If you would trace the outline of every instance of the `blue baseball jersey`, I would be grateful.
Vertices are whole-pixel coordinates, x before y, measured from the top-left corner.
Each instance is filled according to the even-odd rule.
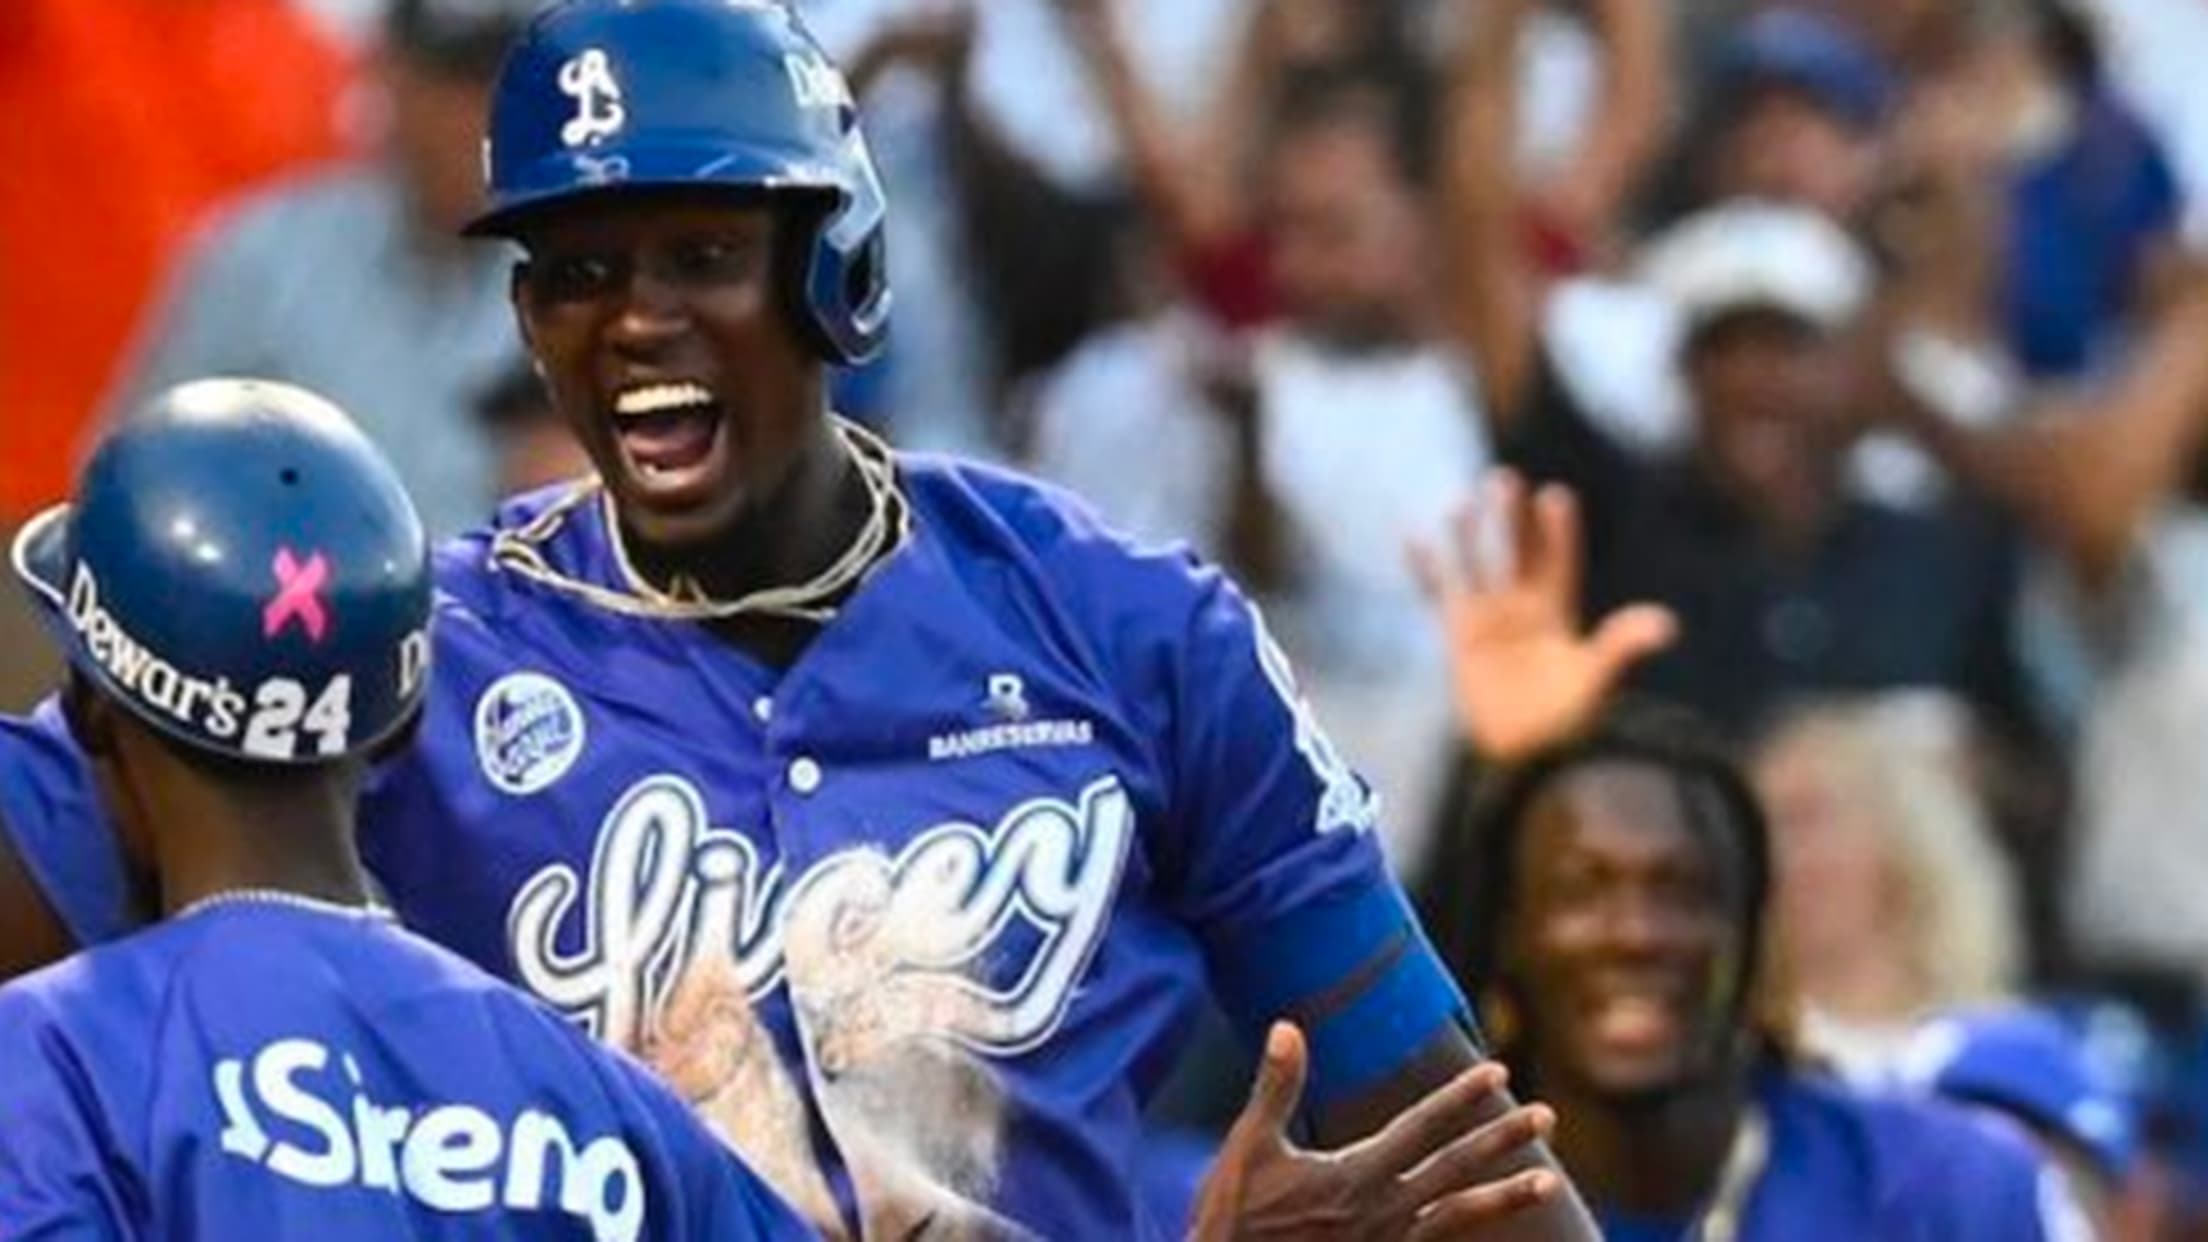
[[[1252,606],[1218,573],[1179,551],[1131,547],[1067,497],[1018,477],[946,459],[899,457],[911,532],[785,672],[758,662],[695,625],[636,615],[637,589],[598,493],[559,488],[508,504],[491,529],[442,548],[432,688],[420,741],[383,771],[364,809],[362,851],[409,924],[651,1062],[802,1212],[827,1226],[896,1233],[923,1219],[998,1235],[1144,1237],[1179,1232],[1146,1211],[1136,1175],[1142,1105],[1169,1067],[1207,986],[1252,1034],[1285,1013],[1307,1024],[1320,1101],[1376,1086],[1466,1014],[1382,861],[1371,793],[1329,744]],[[95,854],[111,847],[77,823],[15,823],[74,808],[74,759],[47,733],[18,762],[43,792],[0,801],[20,846],[84,935],[127,906]]]
[[[224,904],[157,926],[0,989],[0,1233],[12,1239],[164,1239],[315,1238],[330,1242],[486,1237],[571,1240],[790,1239],[814,1236],[650,1072],[583,1037],[540,1005],[415,935],[355,914],[262,904]]]
[[[1843,1085],[1794,1074],[1770,1073],[1757,1092],[1769,1127],[1768,1161],[1748,1198],[1737,1236],[1741,1242],[1912,1242],[2040,1242],[2049,1238],[2047,1197],[2060,1191],[2026,1139],[2013,1129],[1936,1102],[1861,1093]],[[1692,1242],[1693,1222],[1638,1219],[1599,1209],[1600,1224],[1612,1242]]]

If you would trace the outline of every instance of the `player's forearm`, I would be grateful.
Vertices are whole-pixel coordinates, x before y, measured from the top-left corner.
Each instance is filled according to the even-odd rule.
[[[1215,246],[1236,228],[1239,213],[1229,168],[1207,168],[1193,148],[1177,139],[1157,99],[1140,77],[1110,4],[1084,5],[1073,19],[1076,43],[1102,97],[1142,205],[1174,250],[1183,253]]]
[[[2093,470],[2057,470],[2053,476],[2062,486],[2054,493],[2067,525],[2068,554],[2085,583],[2109,582],[2130,554],[2150,516],[2176,490],[2198,454],[2208,422],[2208,352],[2200,344],[2208,334],[2208,302],[2195,293],[2159,323],[2130,373],[2103,402],[2088,402],[2083,409],[2051,411],[2040,416],[2047,426],[2068,432],[2071,442],[2090,440],[2098,458]],[[2059,455],[2074,462],[2075,451]]]
[[[1503,0],[1467,35],[1457,54],[1448,85],[1441,170],[1440,248],[1444,267],[1443,310],[1450,329],[1474,362],[1487,414],[1499,427],[1516,413],[1533,372],[1535,313],[1532,274],[1526,267],[1517,231],[1516,214],[1520,196],[1512,144],[1517,122],[1514,69],[1525,0]]]
[[[2175,488],[2208,434],[2208,353],[2197,344],[2208,332],[2208,296],[2190,289],[2162,315],[2125,375],[2107,391],[2085,398],[2045,403],[2004,424],[1982,428],[1966,426],[1919,401],[1906,398],[1902,413],[1915,435],[1959,480],[2009,511],[2063,555],[2084,582],[2107,582],[2129,553],[2142,522]]]
[[[1598,234],[1607,232],[1665,139],[1672,115],[1670,18],[1664,7],[1641,0],[1597,0],[1590,6],[1593,26],[1603,48],[1603,75],[1596,112],[1567,175],[1589,191],[1582,205],[1589,211],[1583,222]]]
[[[1284,73],[1281,54],[1272,31],[1277,22],[1280,5],[1269,3],[1246,5],[1247,16],[1227,74],[1205,110],[1192,144],[1194,165],[1219,177],[1230,194],[1251,167],[1253,153],[1268,127],[1268,116]]]
[[[1314,1134],[1322,1147],[1336,1148],[1375,1134],[1416,1102],[1437,1091],[1480,1060],[1478,1052],[1464,1033],[1452,1025],[1393,1077],[1373,1089],[1317,1108],[1312,1119]],[[1563,1169],[1545,1144],[1534,1144],[1497,1166],[1496,1177],[1532,1168],[1553,1170],[1565,1184],[1565,1192],[1552,1201],[1511,1220],[1482,1226],[1480,1242],[1545,1242],[1568,1239],[1600,1242],[1601,1234]],[[1516,1103],[1506,1093],[1495,1093],[1481,1109],[1476,1120],[1483,1124],[1509,1111]]]
[[[1990,178],[1973,176],[1969,170],[1934,166],[1906,173],[1907,189],[1879,212],[1874,227],[1895,268],[1882,299],[1910,319],[1959,338],[1974,339],[1995,333],[1996,290],[2003,263],[1993,239],[2006,235],[2005,209],[1999,190]]]

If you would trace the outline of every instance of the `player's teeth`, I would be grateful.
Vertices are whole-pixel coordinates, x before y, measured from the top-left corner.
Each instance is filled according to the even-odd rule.
[[[617,396],[615,406],[616,413],[624,416],[649,414],[665,410],[710,403],[713,398],[711,392],[699,384],[686,382],[650,385],[625,391]]]

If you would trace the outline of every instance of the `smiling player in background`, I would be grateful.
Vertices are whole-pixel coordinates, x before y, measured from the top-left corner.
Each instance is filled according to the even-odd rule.
[[[888,327],[880,190],[843,79],[781,7],[700,0],[583,0],[538,20],[506,63],[491,121],[491,211],[474,229],[520,242],[514,308],[549,392],[597,467],[599,478],[514,500],[489,529],[439,551],[437,659],[420,741],[379,772],[363,808],[362,852],[409,925],[533,991],[604,1039],[642,1052],[810,1219],[832,1233],[1077,1237],[1170,1235],[1134,1189],[1141,1112],[1210,987],[1256,1041],[1283,1017],[1307,1031],[1312,1124],[1339,1152],[1313,1156],[1281,1140],[1306,1044],[1274,1036],[1246,1125],[1221,1153],[1201,1199],[1205,1226],[1275,1236],[1588,1237],[1593,1227],[1537,1143],[1491,1158],[1509,1097],[1477,1071],[1468,1013],[1382,862],[1371,793],[1328,744],[1252,608],[1217,572],[1178,553],[1132,548],[1063,494],[963,462],[899,454],[827,411],[828,368],[873,357]],[[51,713],[0,748],[0,814],[22,865],[80,943],[111,938],[143,913],[109,835],[87,830],[82,765]],[[29,897],[13,903],[0,954],[28,958],[54,931]]]
[[[1424,899],[1437,942],[1467,987],[1478,987],[1497,1053],[1571,1118],[1557,1145],[1613,1242],[1814,1242],[1929,1237],[2014,1242],[2065,1237],[2075,1200],[2017,1131],[1932,1102],[1859,1093],[1797,1051],[1790,988],[1769,954],[1770,837],[1763,805],[1739,765],[1697,717],[1679,708],[1612,702],[1612,686],[1647,645],[1623,640],[1619,613],[1584,631],[1574,602],[1580,555],[1575,497],[1554,485],[1532,493],[1501,471],[1486,508],[1467,512],[1456,557],[1423,547],[1417,557],[1450,648],[1461,732],[1497,773],[1440,851]],[[1507,566],[1481,554],[1491,536],[1517,551]]]
[[[87,469],[75,503],[28,526],[15,566],[67,649],[73,672],[63,703],[127,858],[157,880],[162,922],[0,990],[0,1225],[10,1237],[222,1239],[556,1238],[618,1242],[810,1237],[812,1233],[643,1068],[595,1045],[543,1007],[399,927],[375,903],[353,847],[355,798],[370,756],[412,727],[426,687],[431,588],[423,529],[390,467],[337,409],[295,387],[211,380],[174,390],[104,444]]]

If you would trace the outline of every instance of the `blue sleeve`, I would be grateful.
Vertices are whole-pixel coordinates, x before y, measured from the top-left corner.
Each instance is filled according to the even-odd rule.
[[[1173,752],[1173,886],[1182,916],[1203,942],[1222,1007],[1254,1044],[1272,1019],[1293,1016],[1305,1030],[1312,1052],[1312,1098],[1322,1102],[1377,1085],[1392,1076],[1454,1021],[1469,1029],[1469,1010],[1425,938],[1386,862],[1376,835],[1377,800],[1323,733],[1256,609],[1223,579],[1212,577],[1178,656]]]
[[[1936,1130],[1916,1159],[1908,1162],[1886,1213],[1887,1221],[1923,1227],[1911,1235],[1948,1242],[2053,1242],[2051,1212],[2058,1204],[2049,1197],[2048,1167],[2021,1128],[2004,1117],[1959,1112],[1943,1137]]]
[[[27,719],[0,717],[0,824],[29,874],[80,946],[108,943],[137,929],[143,921],[132,900],[120,849],[102,809],[90,769],[66,727],[57,703],[50,698]]]
[[[697,1185],[704,1187],[699,1196],[700,1211],[689,1236],[701,1240],[756,1240],[760,1242],[817,1242],[820,1235],[730,1152],[724,1149],[713,1167],[699,1170]]]
[[[0,1230],[12,1242],[88,1242],[131,1237],[122,1193],[102,1154],[109,1150],[89,1112],[90,1081],[82,1066],[74,1065],[64,1041],[42,1018],[36,1006],[19,992],[0,994],[0,1100]]]

